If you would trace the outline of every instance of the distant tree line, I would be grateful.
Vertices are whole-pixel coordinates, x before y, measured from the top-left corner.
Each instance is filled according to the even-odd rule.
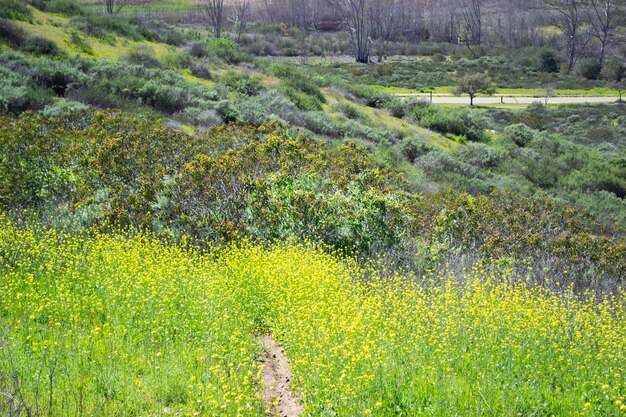
[[[571,72],[582,56],[593,56],[602,67],[609,53],[615,53],[616,35],[617,29],[626,23],[626,0],[264,0],[252,2],[248,0],[197,0],[207,19],[208,26],[217,37],[221,36],[224,24],[231,21],[239,38],[250,22],[276,24],[282,23],[290,27],[298,27],[304,30],[335,31],[341,30],[349,33],[355,59],[359,62],[368,62],[375,58],[383,61],[389,42],[445,42],[460,45],[473,54],[479,55],[490,49],[501,47],[511,49],[533,46],[554,46],[564,52],[566,72]]]

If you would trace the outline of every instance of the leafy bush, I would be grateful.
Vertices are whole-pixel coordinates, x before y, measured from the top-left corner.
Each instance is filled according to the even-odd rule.
[[[539,132],[531,128],[524,124],[519,123],[507,126],[504,130],[502,134],[502,139],[507,139],[511,141],[520,147],[524,147],[537,138]]]
[[[57,96],[65,96],[69,89],[78,88],[85,82],[87,78],[80,70],[73,66],[60,61],[41,59],[37,64],[32,75],[33,80],[39,85],[54,92]]]
[[[253,97],[248,97],[237,102],[236,105],[239,115],[240,122],[246,125],[259,126],[271,120],[277,120],[281,119],[289,122],[293,125],[302,125],[301,112],[284,96],[277,91],[272,90],[262,92],[258,95]]]
[[[401,140],[398,145],[399,150],[402,156],[410,162],[413,162],[420,157],[434,150],[432,146],[428,144],[422,139],[418,137],[413,136],[409,136]]]
[[[260,79],[256,77],[252,77],[244,72],[230,70],[220,77],[220,82],[224,84],[233,90],[246,95],[251,96],[257,95],[261,91],[262,87]]]
[[[191,46],[189,52],[190,55],[197,58],[203,58],[207,56],[208,56],[208,51],[206,45],[202,43],[198,42],[194,42]]]
[[[439,107],[431,105],[421,105],[415,107],[413,115],[423,127],[436,131],[443,134],[451,134],[460,136],[470,141],[482,142],[487,139],[485,132],[486,125],[484,119],[476,113],[462,109],[443,109]]]
[[[235,42],[224,38],[209,38],[206,43],[207,52],[214,54],[226,63],[235,65],[244,62],[250,62],[252,58],[240,50]]]
[[[7,19],[0,18],[0,40],[6,40],[10,46],[16,48],[22,45],[26,37],[26,33],[23,29],[13,22]]]
[[[49,0],[44,3],[45,5],[44,10],[47,12],[55,13],[70,17],[77,16],[82,16],[88,14],[87,10],[84,9],[77,1],[71,0]]]
[[[32,14],[30,10],[23,1],[15,0],[3,0],[0,4],[0,19],[5,18],[3,19],[17,20],[28,21],[32,19]]]
[[[557,73],[559,70],[559,62],[556,54],[553,50],[547,49],[542,49],[539,56],[539,65],[538,67],[540,71],[548,73]]]
[[[54,41],[38,36],[28,36],[23,42],[21,46],[21,50],[30,53],[37,55],[57,55],[61,52],[60,50]]]
[[[366,86],[357,84],[345,83],[339,83],[338,87],[345,89],[349,93],[362,100],[368,106],[377,108],[381,108],[388,104],[392,100],[391,96],[373,88]]]
[[[369,118],[364,112],[354,105],[347,102],[341,102],[334,106],[334,111],[341,113],[350,119],[356,120],[360,120],[364,122],[368,122]]]
[[[601,64],[595,59],[587,58],[585,59],[581,59],[576,65],[575,71],[577,75],[588,80],[596,80],[599,78],[602,68]]]
[[[133,65],[139,65],[143,66],[147,68],[160,68],[161,66],[160,62],[154,55],[153,51],[150,47],[143,45],[139,47],[133,48],[125,55],[121,59],[126,62]]]
[[[212,79],[212,75],[210,69],[210,63],[206,61],[195,61],[188,66],[192,74],[193,75],[199,78],[210,80]]]

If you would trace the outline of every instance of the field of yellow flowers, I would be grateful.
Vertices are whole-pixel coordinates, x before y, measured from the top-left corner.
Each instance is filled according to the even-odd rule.
[[[293,388],[299,393],[308,416],[626,416],[626,305],[613,297],[602,300],[571,294],[567,289],[555,294],[538,287],[509,283],[508,276],[493,276],[482,270],[467,271],[464,276],[411,278],[386,273],[376,265],[365,268],[316,248],[287,243],[264,247],[245,243],[205,252],[186,245],[170,246],[146,236],[106,235],[77,237],[14,224],[0,218],[0,415],[101,416],[265,416],[260,379],[262,348],[259,336],[270,331],[285,349],[294,374]]]

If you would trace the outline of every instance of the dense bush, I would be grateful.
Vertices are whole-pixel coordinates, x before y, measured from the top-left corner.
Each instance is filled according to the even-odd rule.
[[[7,19],[0,18],[0,40],[6,41],[9,45],[13,47],[17,47],[21,46],[24,41],[26,37],[26,33],[23,29],[13,22]]]
[[[531,199],[511,194],[472,197],[465,195],[418,195],[405,192],[404,182],[393,171],[382,170],[365,150],[349,143],[330,150],[308,137],[274,121],[256,128],[218,127],[194,137],[166,129],[156,119],[99,112],[68,113],[60,111],[49,117],[28,113],[16,119],[3,117],[0,127],[0,202],[5,210],[37,209],[42,218],[67,225],[129,226],[151,230],[176,239],[186,234],[206,243],[249,237],[266,240],[296,237],[324,243],[360,256],[384,255],[385,259],[417,270],[464,267],[479,261],[493,266],[504,260],[520,280],[527,278],[543,285],[555,285],[546,276],[581,289],[614,290],[626,274],[626,247],[610,239],[608,230],[596,223],[585,212],[560,206],[552,200],[538,197]],[[406,140],[407,156],[428,172],[473,177],[482,169],[497,170],[507,165],[504,155],[477,143],[458,151],[459,160],[417,142]],[[528,143],[553,158],[538,165],[545,167],[561,158],[562,166],[582,164],[585,159],[564,161],[559,151],[567,147],[541,139]],[[588,184],[589,193],[620,193],[626,186],[613,180],[615,172]],[[480,182],[467,180],[466,184],[481,188]],[[607,206],[616,200],[604,199]]]
[[[37,55],[57,55],[61,52],[55,42],[46,38],[38,36],[29,36],[22,42],[21,48],[23,51]]]
[[[262,84],[259,78],[251,76],[244,72],[230,70],[220,77],[220,82],[233,90],[246,95],[251,96],[257,95],[262,90]]]
[[[419,105],[414,108],[413,115],[423,127],[445,134],[450,134],[459,136],[471,141],[486,141],[486,136],[485,131],[486,125],[485,120],[477,113],[462,109],[444,109],[436,106],[428,105]]]
[[[600,76],[602,68],[600,64],[596,59],[592,59],[586,58],[587,59],[582,59],[576,64],[575,71],[577,75],[588,80],[597,80]]]
[[[32,14],[30,10],[23,1],[15,0],[3,0],[0,4],[0,19],[4,19],[19,20],[27,21],[32,18]]]
[[[88,11],[79,3],[73,0],[49,0],[44,3],[43,10],[47,12],[55,13],[70,17],[76,16],[80,16],[88,14]]]

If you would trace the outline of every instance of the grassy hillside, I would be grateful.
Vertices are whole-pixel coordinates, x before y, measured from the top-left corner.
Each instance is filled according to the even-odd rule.
[[[153,14],[134,15],[146,4],[130,4],[123,14],[107,16],[96,3],[53,0],[27,5],[13,0],[0,4],[0,415],[12,416],[264,416],[275,405],[263,395],[267,360],[262,340],[272,335],[292,367],[289,384],[309,416],[623,416],[626,412],[625,344],[626,222],[626,107],[623,103],[473,107],[432,105],[414,93],[450,94],[457,77],[484,71],[501,94],[618,95],[604,74],[558,73],[554,51],[547,47],[473,57],[450,45],[418,44],[417,49],[441,48],[402,62],[362,65],[321,57],[314,59],[275,57],[305,50],[319,55],[347,48],[345,33],[309,34],[285,25],[251,25],[251,35],[213,38],[203,28],[157,17],[191,7],[187,1],[162,2]]]

